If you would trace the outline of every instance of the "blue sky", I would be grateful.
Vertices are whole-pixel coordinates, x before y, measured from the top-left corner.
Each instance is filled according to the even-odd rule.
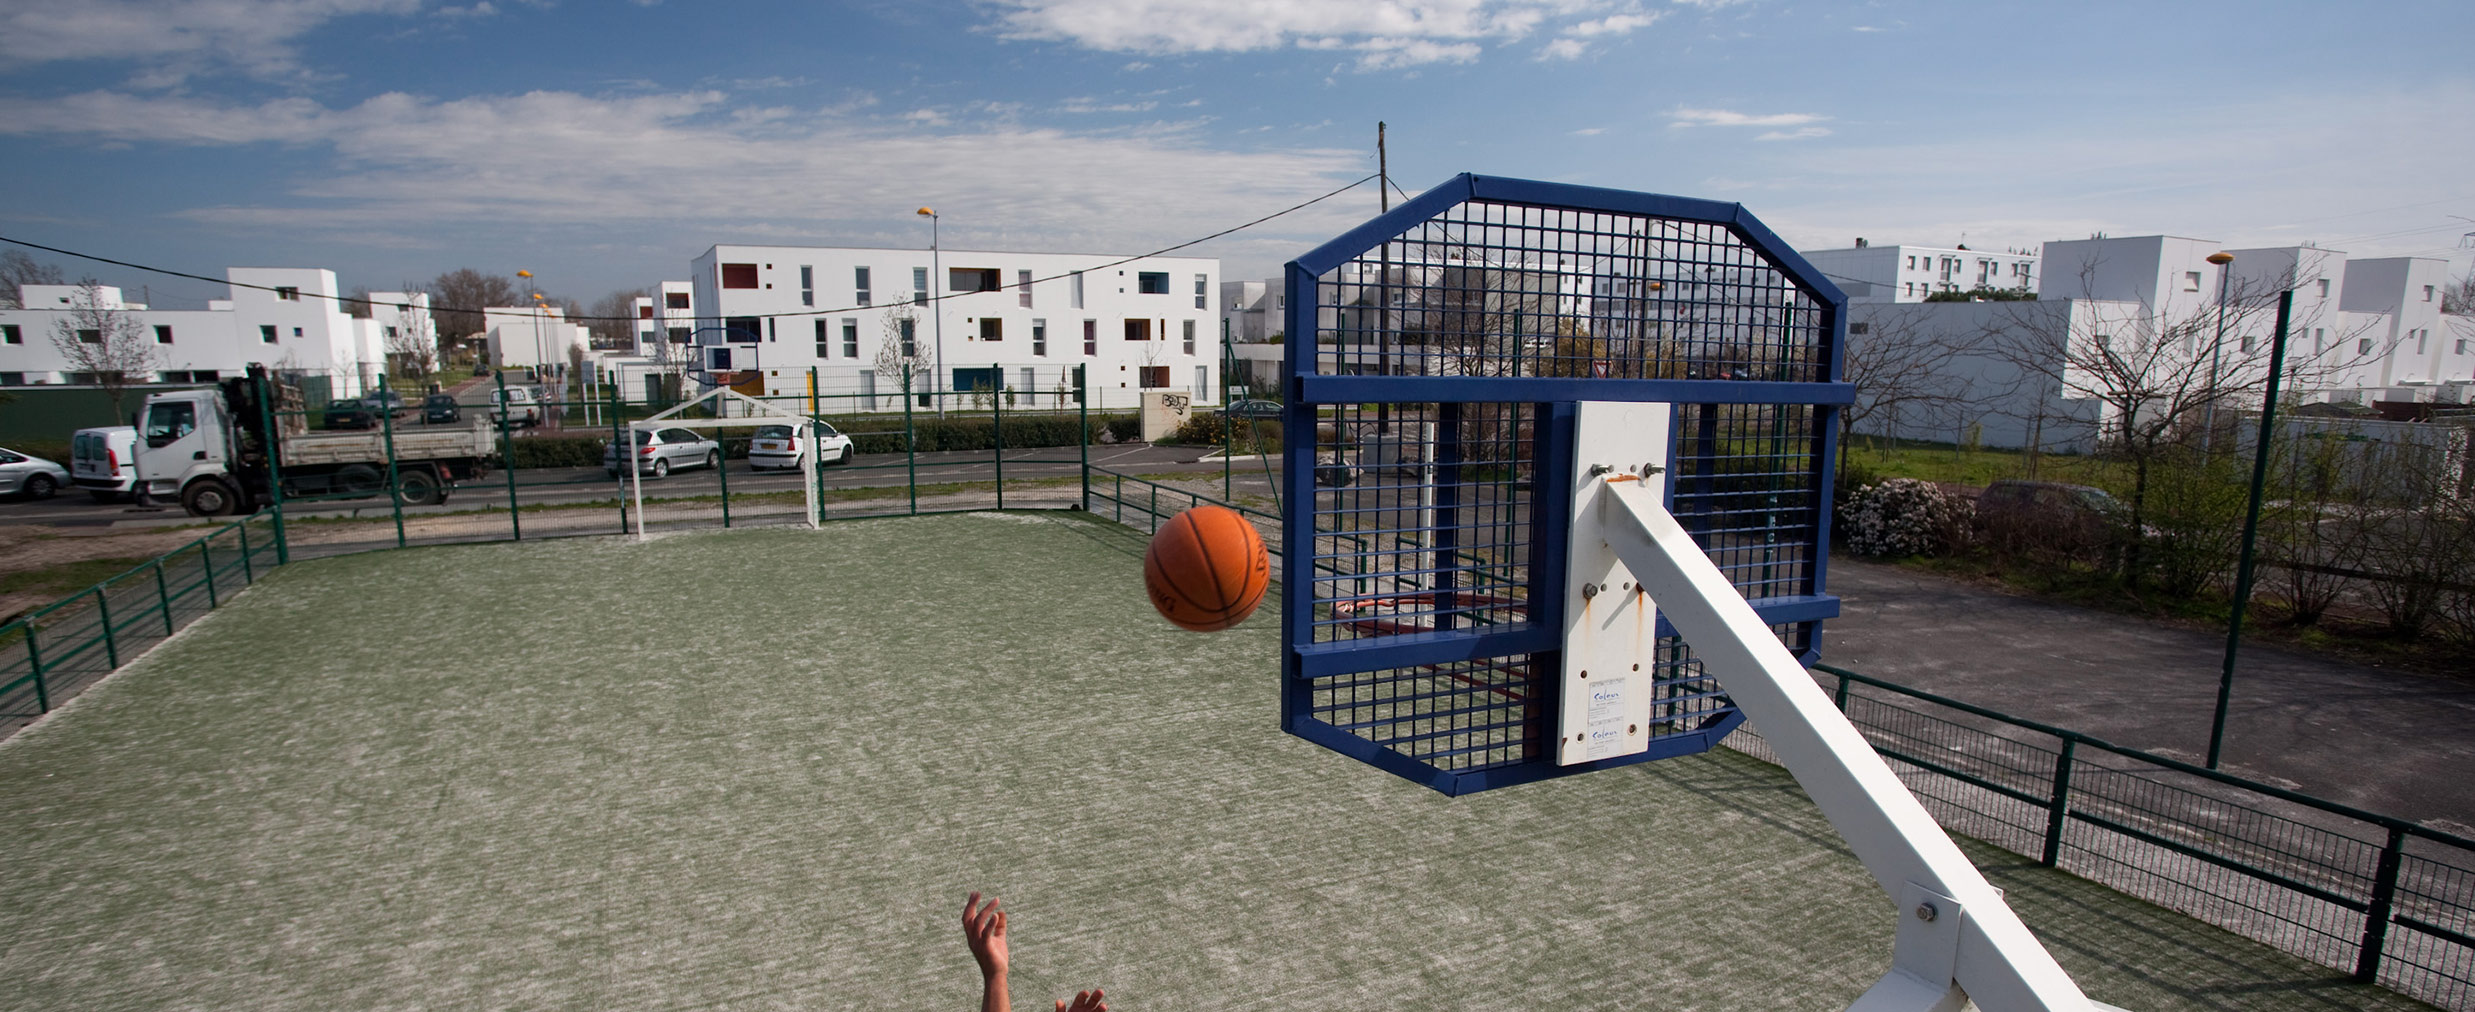
[[[503,274],[529,267],[548,290],[578,299],[685,275],[687,261],[714,242],[925,246],[921,204],[939,208],[947,247],[1136,253],[1188,240],[1313,197],[1374,170],[1375,122],[1388,121],[1393,179],[1411,193],[1466,170],[1742,201],[1800,247],[1906,242],[2001,248],[2090,235],[2168,233],[2256,245],[2312,241],[2358,255],[2429,255],[2468,269],[2475,215],[2475,85],[2464,54],[2475,4],[1778,3],[1761,0],[1254,0],[1013,0],[848,4],[367,0],[13,0],[0,15],[1,235],[215,275],[226,265],[324,266],[376,290],[466,266]],[[1373,185],[1194,252],[1223,257],[1226,277],[1257,277],[1377,209]],[[44,255],[175,307],[218,294],[216,287]]]

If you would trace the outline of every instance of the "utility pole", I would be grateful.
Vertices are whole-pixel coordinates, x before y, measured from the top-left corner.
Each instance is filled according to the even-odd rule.
[[[1386,123],[1379,120],[1378,127],[1379,190],[1379,207],[1382,212],[1389,212],[1388,196],[1389,192],[1388,159],[1386,148]]]

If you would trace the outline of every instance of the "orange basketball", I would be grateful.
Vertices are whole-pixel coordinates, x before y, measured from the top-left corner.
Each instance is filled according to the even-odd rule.
[[[1180,513],[1158,529],[1145,552],[1144,573],[1147,592],[1156,609],[1171,623],[1191,631],[1217,631],[1236,625],[1255,611],[1268,587],[1270,570],[1267,551],[1255,527],[1235,510],[1206,504]]]

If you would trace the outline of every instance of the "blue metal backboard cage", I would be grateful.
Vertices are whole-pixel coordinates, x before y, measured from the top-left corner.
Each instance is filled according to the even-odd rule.
[[[1560,692],[1564,563],[1578,401],[1635,401],[1671,404],[1666,504],[1793,652],[1810,662],[1838,600],[1823,592],[1838,408],[1853,398],[1841,375],[1845,296],[1737,203],[1462,174],[1287,265],[1283,567],[1285,730],[1451,795],[1710,749],[1743,718],[1662,620],[1653,657],[1656,707],[1647,753],[1558,766],[1551,747]]]

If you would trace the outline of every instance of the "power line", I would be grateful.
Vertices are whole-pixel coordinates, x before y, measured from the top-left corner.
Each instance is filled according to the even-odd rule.
[[[269,292],[287,292],[297,298],[304,294],[294,289],[221,279],[51,246],[1,235],[0,242],[147,272]],[[1370,174],[1324,194],[1261,217],[1204,236],[1145,253],[1129,256],[1083,269],[1094,271],[1169,253],[1242,231],[1332,198],[1378,177]],[[764,314],[749,318],[764,319],[813,317],[893,306],[858,306]],[[399,306],[352,296],[307,293],[315,297],[341,304]],[[564,317],[569,322],[637,321],[638,316],[580,316]],[[894,305],[930,303],[981,292],[953,292]],[[431,306],[431,313],[461,312],[484,313],[485,308]],[[1069,272],[1033,279],[1032,283],[1064,279],[1082,271]]]

